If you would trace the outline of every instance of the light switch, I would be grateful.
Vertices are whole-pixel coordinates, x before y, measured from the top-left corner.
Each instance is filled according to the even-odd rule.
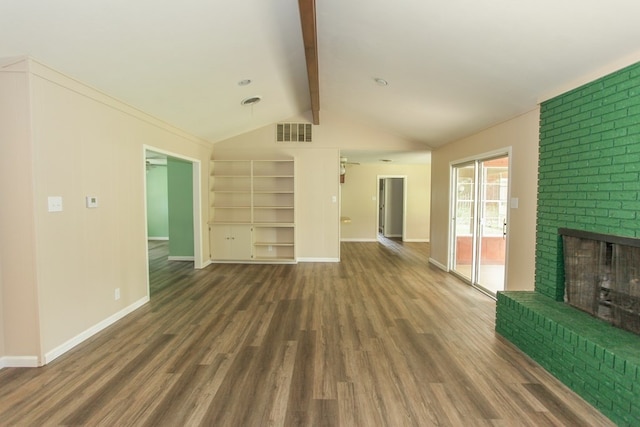
[[[48,211],[51,212],[59,212],[63,211],[63,201],[61,196],[49,196],[48,199]]]
[[[519,199],[517,198],[511,198],[511,208],[513,209],[517,209],[519,204]]]
[[[97,208],[98,206],[98,202],[97,197],[93,196],[87,196],[86,199],[86,207],[89,208]]]
[[[337,196],[333,195],[335,196],[332,196],[332,203],[336,203],[337,201]]]

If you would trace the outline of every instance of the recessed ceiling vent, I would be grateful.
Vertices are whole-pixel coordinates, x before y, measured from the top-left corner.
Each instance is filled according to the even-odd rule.
[[[308,123],[277,123],[276,142],[312,142],[312,124]]]

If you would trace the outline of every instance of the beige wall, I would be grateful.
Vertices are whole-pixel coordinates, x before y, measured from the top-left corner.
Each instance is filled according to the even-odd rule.
[[[322,111],[321,124],[313,127],[313,143],[275,143],[275,125],[270,125],[214,144],[213,158],[218,159],[268,158],[288,155],[296,158],[297,177],[296,210],[297,256],[300,261],[311,260],[337,260],[339,256],[340,226],[340,192],[339,171],[340,150],[424,150],[424,145],[414,143],[376,129],[346,120],[340,116]],[[365,206],[371,206],[371,195],[376,195],[376,188],[368,189],[376,184],[376,174],[395,174],[408,175],[410,197],[409,212],[407,216],[407,239],[429,240],[429,170],[427,165],[404,167],[400,165],[383,166],[370,168],[364,164],[362,170],[372,173],[370,180],[363,175],[363,187],[353,191],[360,197],[367,193],[368,201]],[[359,240],[376,239],[375,205],[370,212],[355,215],[355,231],[346,236]],[[308,114],[285,120],[292,122],[311,122]],[[342,215],[346,215],[344,193],[342,199]],[[342,231],[344,237],[345,227]]]
[[[3,291],[2,271],[1,256],[0,259],[0,369],[5,366],[2,361],[2,357],[6,354],[5,348],[4,325],[5,323],[4,318],[4,314]]]
[[[431,260],[442,266],[448,266],[449,242],[449,217],[450,199],[449,194],[450,164],[455,161],[469,158],[509,147],[512,151],[510,172],[511,176],[511,198],[518,198],[518,209],[511,208],[509,212],[509,235],[507,253],[507,276],[506,289],[511,290],[532,290],[534,285],[535,232],[536,228],[537,173],[539,132],[539,107],[528,113],[464,139],[445,145],[432,153],[432,169],[431,180],[432,184],[431,205]]]
[[[301,261],[339,261],[339,150],[315,142],[315,135],[313,144],[275,144],[275,125],[270,125],[225,141],[214,144],[213,157],[218,160],[223,159],[272,159],[294,157],[296,161],[296,193],[295,197],[296,219],[296,256]]]
[[[18,164],[13,171],[4,171],[13,184],[5,197],[18,200],[23,198],[22,239],[28,242],[31,235],[35,246],[20,250],[21,277],[13,277],[5,271],[15,249],[6,246],[12,242],[2,241],[3,286],[5,307],[13,307],[16,312],[25,310],[23,322],[5,322],[6,355],[37,356],[40,363],[58,353],[60,349],[131,307],[144,302],[148,295],[144,187],[144,144],[199,161],[203,164],[201,176],[202,220],[198,227],[205,231],[208,214],[208,163],[211,152],[211,145],[186,134],[36,62],[28,60],[29,71],[10,78],[30,79],[32,122],[27,131],[13,137],[5,150],[15,150]],[[47,212],[47,196],[62,196],[63,212]],[[19,347],[9,347],[13,334],[38,338],[34,346],[33,339]],[[85,196],[98,196],[99,208],[90,210],[85,207]],[[202,233],[202,255],[208,256],[208,233]],[[12,108],[9,112],[25,122],[25,113]],[[1,222],[4,227],[15,227],[3,216]],[[120,287],[121,299],[116,301],[113,294]],[[10,213],[14,216],[20,215],[13,203]],[[37,297],[37,306],[23,300],[32,298]],[[9,293],[14,287],[20,287],[19,292]],[[24,103],[24,96],[16,96],[19,102]],[[7,119],[3,110],[0,120]],[[32,144],[32,153],[26,149]],[[22,279],[28,275],[31,282]]]
[[[20,357],[31,356],[32,360],[26,363],[34,364],[40,348],[39,339],[39,321],[37,299],[36,246],[33,189],[34,185],[33,168],[33,149],[30,136],[30,114],[29,75],[26,71],[27,64],[24,60],[0,66],[0,204],[2,211],[0,218],[0,283],[2,287],[2,302],[3,350],[0,356]]]
[[[378,176],[406,176],[407,205],[405,233],[404,241],[429,241],[430,237],[430,179],[431,165],[363,164],[361,165],[348,165],[346,169],[345,183],[341,184],[341,215],[350,218],[351,222],[341,224],[341,239],[345,241],[373,241],[377,240],[378,190]]]

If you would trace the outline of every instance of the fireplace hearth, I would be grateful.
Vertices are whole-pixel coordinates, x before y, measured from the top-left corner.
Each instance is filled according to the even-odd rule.
[[[562,236],[565,280],[565,302],[581,310],[621,328],[640,335],[640,239],[630,238],[562,228],[558,232]]]

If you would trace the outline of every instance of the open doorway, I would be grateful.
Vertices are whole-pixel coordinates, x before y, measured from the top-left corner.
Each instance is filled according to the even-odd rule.
[[[403,240],[405,235],[406,211],[406,176],[378,176],[378,198],[377,235],[380,237]]]
[[[200,161],[151,147],[144,147],[145,187],[145,216],[147,236],[147,250],[149,271],[160,262],[180,263],[190,269],[203,267],[201,254]],[[152,296],[151,276],[148,280],[148,294]]]

